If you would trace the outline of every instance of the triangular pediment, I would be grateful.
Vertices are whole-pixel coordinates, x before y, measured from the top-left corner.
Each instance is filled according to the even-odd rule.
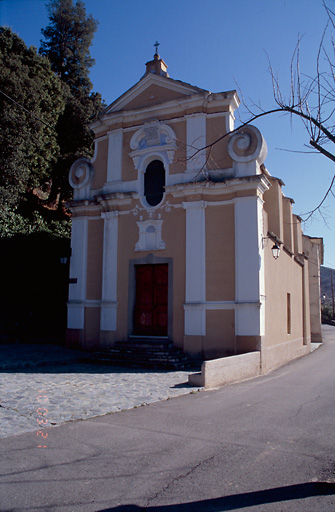
[[[155,74],[146,74],[142,79],[105,109],[104,115],[120,111],[151,107],[153,105],[171,101],[184,97],[191,96],[195,94],[207,93],[207,91],[183,82],[166,77],[162,77]]]

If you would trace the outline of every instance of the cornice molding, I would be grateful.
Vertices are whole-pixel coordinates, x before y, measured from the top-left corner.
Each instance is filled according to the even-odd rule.
[[[236,91],[230,91],[227,93],[222,93],[222,97],[219,93],[212,95],[206,92],[202,93],[200,92],[187,96],[153,105],[131,110],[124,110],[107,113],[102,116],[99,120],[89,125],[96,135],[111,129],[110,127],[115,124],[119,125],[125,123],[133,123],[137,125],[141,124],[146,120],[148,121],[154,118],[161,118],[168,115],[179,116],[186,116],[187,110],[196,108],[200,109],[198,113],[203,113],[206,115],[213,115],[206,112],[206,108],[229,106],[234,110],[238,107],[239,101]]]
[[[228,179],[223,182],[216,182],[206,181],[178,184],[165,187],[166,194],[170,193],[174,197],[181,197],[199,194],[214,195],[226,195],[244,190],[258,190],[263,194],[271,185],[268,179],[263,175],[258,175],[249,177],[232,179]]]

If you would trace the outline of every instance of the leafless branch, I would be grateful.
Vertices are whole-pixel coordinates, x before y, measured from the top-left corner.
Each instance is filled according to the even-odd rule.
[[[206,150],[206,162],[201,171],[206,177],[205,168],[211,157],[212,147],[227,137],[239,131],[243,131],[244,127],[261,118],[273,114],[289,114],[292,123],[293,118],[297,117],[303,122],[309,137],[309,146],[335,163],[335,150],[323,147],[327,144],[335,144],[335,41],[331,34],[328,38],[330,28],[335,29],[335,12],[328,7],[324,0],[323,3],[328,19],[322,34],[316,57],[316,68],[314,76],[301,73],[300,64],[300,48],[303,37],[298,34],[298,39],[290,64],[290,89],[286,99],[283,94],[279,78],[275,72],[268,56],[269,70],[271,78],[275,107],[267,110],[252,101],[246,102],[239,87],[237,87],[244,106],[249,115],[249,119],[230,132],[224,134],[203,147],[195,149],[192,158],[201,152]],[[319,205],[307,214],[306,221],[318,210],[322,216],[321,208],[325,201],[330,195],[334,197],[333,187],[335,178],[334,176],[327,191]]]
[[[334,194],[332,190],[335,180],[335,174],[332,179],[331,183],[323,198],[317,207],[301,216],[306,215],[308,216],[304,219],[304,222],[307,222],[317,210],[321,212],[321,208],[327,198],[330,194],[334,196]]]

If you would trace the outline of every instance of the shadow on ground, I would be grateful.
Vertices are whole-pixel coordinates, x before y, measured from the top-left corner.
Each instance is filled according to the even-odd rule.
[[[69,349],[59,345],[36,343],[7,343],[5,344],[0,344],[0,373],[29,373],[52,374],[59,374],[82,373],[87,374],[144,373],[167,373],[175,370],[153,369],[145,369],[138,367],[115,366],[111,363],[109,364],[90,361],[90,352]],[[189,387],[185,381],[185,384],[177,384],[177,388]]]
[[[335,495],[335,483],[319,482],[315,483],[311,482],[253,492],[228,496],[200,501],[170,505],[142,507],[135,505],[123,505],[111,508],[101,510],[98,512],[219,512],[235,510],[259,505],[304,499],[311,497]]]

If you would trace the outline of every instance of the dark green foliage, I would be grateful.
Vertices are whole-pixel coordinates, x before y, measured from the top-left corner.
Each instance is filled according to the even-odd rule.
[[[47,179],[57,158],[59,150],[55,128],[59,116],[65,105],[61,91],[61,82],[51,70],[49,62],[44,58],[38,55],[35,48],[27,48],[24,42],[8,28],[0,27],[0,90],[25,108],[23,109],[0,92],[0,221],[4,221],[5,217],[19,205],[27,191],[37,187]]]
[[[9,237],[17,233],[54,232],[58,235],[63,234],[68,237],[70,231],[69,214],[64,207],[65,201],[71,199],[72,191],[68,182],[68,172],[73,162],[81,156],[93,156],[93,135],[87,123],[97,118],[103,105],[100,94],[91,92],[92,84],[89,79],[89,71],[94,62],[88,51],[98,24],[91,16],[86,16],[84,2],[78,1],[73,5],[73,0],[51,0],[48,6],[50,23],[42,32],[44,36],[39,55],[34,48],[27,48],[24,42],[8,28],[0,28],[0,90],[13,99],[15,103],[0,93],[0,236]]]
[[[321,306],[322,322],[327,323],[335,322],[334,308],[335,278],[335,270],[327,267],[321,266],[321,294],[322,308]]]
[[[334,317],[332,308],[330,304],[323,304],[321,307],[321,311],[322,321],[323,323],[327,323],[327,321],[335,320],[335,317]]]
[[[57,194],[61,193],[61,200],[67,200],[71,198],[72,191],[68,181],[68,173],[71,166],[77,158],[93,156],[94,144],[94,136],[88,125],[88,122],[96,118],[102,107],[101,96],[97,94],[92,94],[88,96],[83,95],[80,99],[70,93],[66,97],[66,104],[64,112],[60,116],[56,128],[60,150],[59,156],[53,168],[53,171],[51,176],[53,185],[50,200],[55,200]]]
[[[44,233],[59,238],[69,239],[71,235],[71,227],[69,219],[59,220],[45,219],[46,215],[42,215],[37,211],[30,211],[28,216],[25,216],[12,209],[6,209],[0,218],[0,238],[10,238],[17,235],[26,235]]]

